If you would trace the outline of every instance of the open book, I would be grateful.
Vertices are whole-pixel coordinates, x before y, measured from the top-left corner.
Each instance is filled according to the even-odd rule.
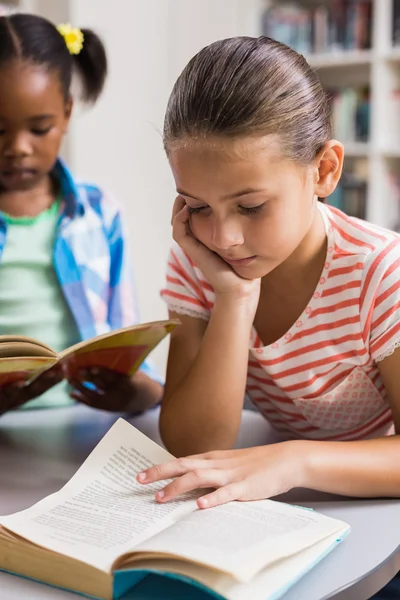
[[[180,579],[215,596],[232,600],[264,600],[279,598],[285,591],[340,542],[350,528],[346,524],[308,509],[268,500],[243,503],[235,502],[219,507],[203,510],[197,509],[195,493],[161,505],[154,500],[154,493],[162,486],[161,482],[142,487],[136,480],[137,473],[151,465],[171,460],[171,455],[122,419],[118,419],[70,481],[60,490],[27,509],[12,515],[0,517],[0,569],[93,597],[111,600],[121,598],[134,586],[140,593],[140,586],[159,586],[165,577]],[[159,596],[154,592],[151,597],[168,598],[161,584]],[[192,588],[185,597],[194,598],[196,590]]]
[[[166,320],[141,324],[112,331],[79,343],[70,347],[62,352],[58,353],[38,340],[22,336],[0,336],[0,386],[5,385],[18,381],[31,381],[46,370],[50,369],[56,365],[62,363],[67,377],[72,378],[79,369],[90,367],[106,367],[120,372],[127,375],[133,375],[148,355],[157,345],[179,322],[178,320]]]

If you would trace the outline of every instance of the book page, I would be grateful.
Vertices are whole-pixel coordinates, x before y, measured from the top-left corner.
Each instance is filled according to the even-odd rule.
[[[0,386],[4,386],[13,383],[22,381],[26,383],[31,381],[34,379],[44,371],[56,364],[57,359],[55,358],[36,356],[22,358],[18,357],[5,358],[1,358],[0,363]]]
[[[166,320],[137,325],[113,331],[79,343],[59,353],[59,357],[65,369],[69,379],[74,379],[78,370],[93,367],[103,367],[115,370],[126,375],[133,375],[148,355],[158,344],[167,335],[179,324],[179,320]]]
[[[135,564],[135,568],[157,572],[167,572],[189,578],[214,591],[228,600],[266,600],[280,596],[285,592],[327,555],[331,551],[336,547],[341,540],[336,533],[318,542],[301,552],[276,562],[264,569],[248,583],[240,583],[234,580],[231,576],[216,572],[197,564],[192,564],[177,560],[169,559],[145,559]]]
[[[307,509],[269,500],[261,500],[247,503],[235,502],[221,506],[191,513],[153,538],[141,544],[137,551],[168,553],[188,559],[228,573],[241,582],[249,581],[259,572],[269,564],[296,553],[341,530],[346,525],[341,522]]]
[[[171,455],[124,420],[119,419],[100,442],[71,480],[58,492],[46,498],[30,508],[10,516],[0,517],[0,524],[22,537],[36,544],[77,559],[109,572],[114,562],[120,555],[133,550],[139,543],[175,522],[181,516],[197,509],[194,495],[166,504],[157,503],[154,498],[155,492],[166,484],[158,483],[142,486],[136,480],[137,473],[153,465],[171,460]]]

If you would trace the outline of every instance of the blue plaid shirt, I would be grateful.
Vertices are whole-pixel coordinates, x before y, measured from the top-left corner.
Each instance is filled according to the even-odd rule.
[[[54,168],[54,173],[60,183],[63,202],[63,211],[59,220],[53,256],[54,267],[65,298],[76,323],[81,341],[112,330],[137,323],[139,319],[132,271],[129,260],[125,234],[118,205],[96,186],[75,182],[66,166],[59,159]],[[0,212],[0,261],[6,241],[7,225]],[[146,360],[140,369],[156,380],[162,382],[152,366]]]

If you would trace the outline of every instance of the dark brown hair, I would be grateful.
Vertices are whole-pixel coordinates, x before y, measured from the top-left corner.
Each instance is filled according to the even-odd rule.
[[[107,72],[107,61],[105,49],[99,37],[89,29],[82,29],[84,40],[81,52],[75,56],[70,54],[63,37],[51,22],[39,16],[22,13],[0,18],[0,66],[14,59],[26,60],[58,73],[65,99],[69,98],[73,70],[76,69],[81,79],[83,86],[83,99],[94,102],[100,94],[103,88]]]
[[[240,137],[279,134],[283,154],[293,160],[306,164],[310,163],[322,147],[331,137],[331,125],[329,103],[316,74],[303,57],[288,47],[268,37],[236,37],[215,42],[204,48],[190,60],[176,82],[168,103],[164,124],[164,144],[167,152],[180,144],[200,137],[217,136]]]

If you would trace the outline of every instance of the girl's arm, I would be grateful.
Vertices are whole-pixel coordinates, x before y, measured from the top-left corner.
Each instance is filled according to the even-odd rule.
[[[400,497],[400,348],[379,363],[380,372],[390,400],[397,434],[384,438],[345,442],[331,442],[298,440],[247,449],[208,453],[189,457],[154,467],[138,475],[138,481],[145,484],[172,478],[176,478],[157,494],[158,501],[165,502],[180,494],[199,488],[217,488],[214,492],[207,494],[198,500],[199,508],[206,508],[234,500],[252,500],[272,497],[286,492],[295,487],[302,487],[335,494],[358,497]]]
[[[166,386],[161,412],[160,425],[161,435],[166,446],[174,455],[178,456],[210,450],[232,448],[237,435],[240,423],[246,384],[249,340],[254,312],[248,308],[246,301],[238,302],[229,297],[217,298],[208,324],[203,320],[171,313],[172,318],[178,317],[182,324],[171,333]]]
[[[395,426],[396,435],[382,438],[353,442],[303,442],[304,464],[304,476],[306,487],[323,491],[346,495],[367,497],[380,496],[400,497],[400,349],[396,349],[394,353],[377,364],[391,405]]]
[[[162,437],[168,449],[177,456],[214,449],[225,449],[233,446],[239,429],[247,375],[249,344],[252,324],[257,307],[260,289],[260,280],[243,280],[224,261],[201,244],[191,233],[188,209],[183,199],[178,197],[175,203],[173,215],[173,237],[190,258],[200,269],[215,293],[215,302],[208,323],[201,319],[184,316],[171,311],[170,316],[180,318],[182,325],[172,332],[171,337],[165,393],[161,409],[160,428]]]

